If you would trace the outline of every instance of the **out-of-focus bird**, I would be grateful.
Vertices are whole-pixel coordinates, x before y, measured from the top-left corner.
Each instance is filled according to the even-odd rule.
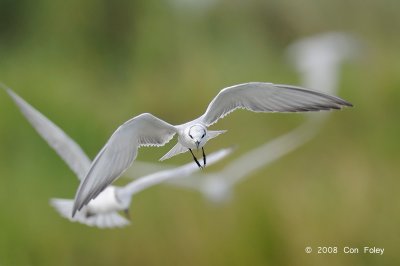
[[[313,89],[321,89],[327,93],[335,94],[338,90],[338,86],[340,66],[346,61],[355,57],[359,54],[360,44],[356,38],[348,34],[340,32],[327,32],[300,39],[290,45],[287,50],[287,56],[289,60],[294,66],[300,75],[302,86]]]

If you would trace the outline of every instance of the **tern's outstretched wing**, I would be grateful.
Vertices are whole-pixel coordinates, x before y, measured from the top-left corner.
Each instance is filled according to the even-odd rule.
[[[315,111],[335,109],[340,109],[344,106],[352,106],[352,104],[340,98],[323,93],[298,87],[286,85],[278,85],[270,83],[254,82],[239,84],[223,89],[219,93],[212,101],[209,105],[205,113],[198,119],[208,126],[213,124],[228,114],[237,109],[245,109],[256,112],[300,112]]]
[[[79,179],[83,179],[89,169],[91,162],[87,156],[76,142],[73,141],[69,136],[37,110],[25,101],[8,87],[6,90],[25,117],[36,130],[39,134],[57,153],[66,163],[70,168],[78,177]]]
[[[171,140],[176,132],[175,127],[156,117],[148,113],[144,113],[133,118],[125,123],[116,130],[106,144],[95,158],[86,176],[81,183],[76,194],[73,210],[73,215],[92,199],[93,199],[110,184],[122,174],[130,166],[137,156],[137,149],[142,146],[162,146]]]

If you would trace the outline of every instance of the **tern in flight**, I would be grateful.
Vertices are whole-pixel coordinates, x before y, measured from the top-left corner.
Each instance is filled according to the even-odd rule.
[[[95,226],[101,228],[107,228],[122,227],[130,224],[129,220],[119,214],[118,211],[124,211],[129,219],[129,207],[133,196],[138,193],[150,187],[175,178],[186,178],[199,170],[197,166],[191,163],[179,167],[162,170],[144,176],[133,181],[124,186],[109,186],[84,208],[76,214],[74,218],[71,217],[73,203],[73,199],[64,199],[54,198],[50,200],[50,204],[58,211],[60,215],[68,219],[73,222],[77,222],[91,226]],[[29,121],[39,134],[57,153],[66,163],[77,176],[80,179],[84,178],[90,167],[91,163],[88,157],[77,143],[72,139],[61,129],[23,99],[10,89],[2,85],[6,90],[27,120]],[[222,149],[209,156],[209,163],[212,164],[224,158],[232,152],[232,149]],[[151,165],[146,168],[161,169],[155,165]],[[204,178],[201,174],[198,178]],[[151,171],[148,169],[144,169],[144,171]]]
[[[198,191],[209,201],[217,204],[224,203],[231,198],[234,191],[235,186],[251,177],[254,172],[266,167],[279,159],[310,141],[318,132],[322,126],[324,121],[328,118],[329,113],[314,113],[308,114],[307,119],[304,123],[287,133],[263,144],[259,145],[255,148],[242,154],[238,158],[231,160],[221,171],[209,173],[202,178],[198,178],[194,176],[187,178],[180,178],[169,180],[167,183],[187,189]],[[329,32],[301,39],[290,45],[287,51],[290,62],[293,64],[300,75],[302,86],[309,88],[319,88],[323,89],[325,93],[338,94],[340,75],[340,69],[343,62],[349,61],[357,56],[361,46],[357,39],[352,36],[345,33],[337,32]]]
[[[203,168],[206,164],[206,156],[203,148],[207,141],[226,131],[211,131],[206,129],[236,109],[244,109],[255,112],[302,112],[340,109],[345,106],[352,106],[352,104],[340,98],[316,91],[293,86],[259,82],[251,82],[237,85],[222,89],[211,102],[203,115],[185,124],[174,126],[148,113],[141,114],[127,121],[116,130],[105,145],[94,159],[86,176],[81,182],[76,194],[73,208],[72,217],[79,210],[86,205],[116,179],[123,174],[136,158],[138,148],[142,146],[163,146],[172,139],[174,135],[178,134],[178,142],[161,160],[167,159],[181,153],[189,151],[198,166],[202,167],[192,151],[194,149],[202,149],[203,157]]]

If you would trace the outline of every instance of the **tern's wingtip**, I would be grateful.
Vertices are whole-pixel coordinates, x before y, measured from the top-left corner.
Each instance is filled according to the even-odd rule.
[[[348,108],[351,108],[355,106],[351,103],[347,101],[343,100],[342,101],[340,104],[341,104],[341,108],[338,109],[341,109],[345,107]]]
[[[74,218],[74,217],[78,210],[80,210],[80,209],[77,205],[75,201],[72,209],[71,217]]]

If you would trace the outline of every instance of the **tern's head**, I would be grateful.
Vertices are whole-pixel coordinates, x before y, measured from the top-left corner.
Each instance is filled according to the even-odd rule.
[[[203,125],[197,124],[190,127],[188,133],[189,138],[194,142],[197,148],[202,147],[205,143],[207,139],[207,129]]]

